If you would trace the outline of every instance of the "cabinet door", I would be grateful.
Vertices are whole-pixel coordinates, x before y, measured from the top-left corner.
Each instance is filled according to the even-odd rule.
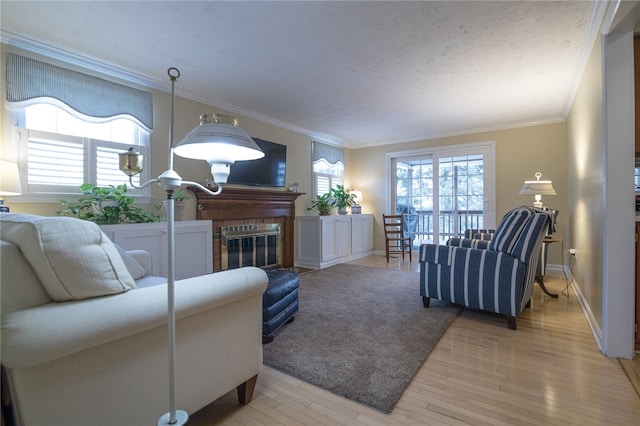
[[[337,217],[336,222],[335,234],[336,236],[336,251],[338,257],[345,257],[351,255],[351,218],[345,215]]]
[[[351,253],[356,254],[361,253],[364,249],[364,226],[365,222],[361,216],[351,216]]]
[[[175,239],[174,243],[175,251],[175,279],[181,279],[208,274],[213,272],[213,249],[212,232],[210,221],[206,221],[206,224],[180,225],[175,227]],[[165,276],[169,270],[165,268]]]
[[[166,260],[168,255],[167,251],[166,234],[166,227],[155,226],[153,227],[139,227],[134,224],[120,226],[113,231],[113,241],[124,249],[129,250],[141,249],[149,252],[152,259],[152,274],[155,276],[167,276]]]
[[[337,246],[337,242],[336,219],[333,217],[321,217],[321,230],[322,252],[322,261],[324,262],[338,258]]]
[[[363,240],[363,251],[368,251],[373,250],[374,246],[374,236],[373,219],[373,215],[368,214],[363,216],[362,220]]]

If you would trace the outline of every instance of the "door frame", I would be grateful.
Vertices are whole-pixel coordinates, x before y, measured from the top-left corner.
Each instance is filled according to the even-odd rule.
[[[392,202],[392,166],[393,160],[405,157],[439,154],[445,153],[453,155],[465,155],[465,152],[476,149],[488,150],[489,153],[486,159],[483,158],[484,171],[484,205],[483,221],[486,228],[495,228],[496,219],[495,160],[495,141],[491,140],[489,141],[433,147],[427,147],[410,150],[390,152],[385,153],[385,199],[384,204],[385,212],[391,212]]]

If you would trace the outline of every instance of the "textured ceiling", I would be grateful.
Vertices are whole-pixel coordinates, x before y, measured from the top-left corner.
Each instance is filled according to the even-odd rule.
[[[564,120],[589,46],[584,46],[593,2],[580,1],[546,2],[477,1],[419,2],[303,1],[297,2],[84,1],[1,1],[0,24],[3,42],[84,60],[118,70],[138,81],[166,91],[169,86],[166,69],[175,65],[182,72],[176,91],[180,95],[308,134],[313,137],[355,148],[485,130]]]

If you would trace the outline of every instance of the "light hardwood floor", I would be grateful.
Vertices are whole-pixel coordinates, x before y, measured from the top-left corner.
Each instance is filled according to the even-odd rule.
[[[555,425],[640,425],[640,400],[617,359],[607,359],[598,350],[575,295],[553,299],[545,296],[536,284],[532,307],[518,317],[518,331],[509,330],[503,317],[484,313],[464,311],[452,324],[429,357],[391,414],[386,415],[335,395],[265,366],[259,377],[253,400],[248,406],[239,406],[234,392],[230,393],[191,416],[189,424],[193,426],[218,425]],[[352,263],[382,268],[418,270],[418,262],[392,260],[388,265],[383,256],[374,255]],[[550,291],[560,292],[566,285],[563,275],[557,272],[546,275],[546,284]],[[422,302],[416,288],[416,303]]]

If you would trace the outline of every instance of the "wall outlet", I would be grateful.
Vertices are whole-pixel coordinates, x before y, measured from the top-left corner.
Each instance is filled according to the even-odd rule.
[[[577,250],[574,248],[570,248],[572,249],[569,249],[570,254],[575,257],[577,258]]]

